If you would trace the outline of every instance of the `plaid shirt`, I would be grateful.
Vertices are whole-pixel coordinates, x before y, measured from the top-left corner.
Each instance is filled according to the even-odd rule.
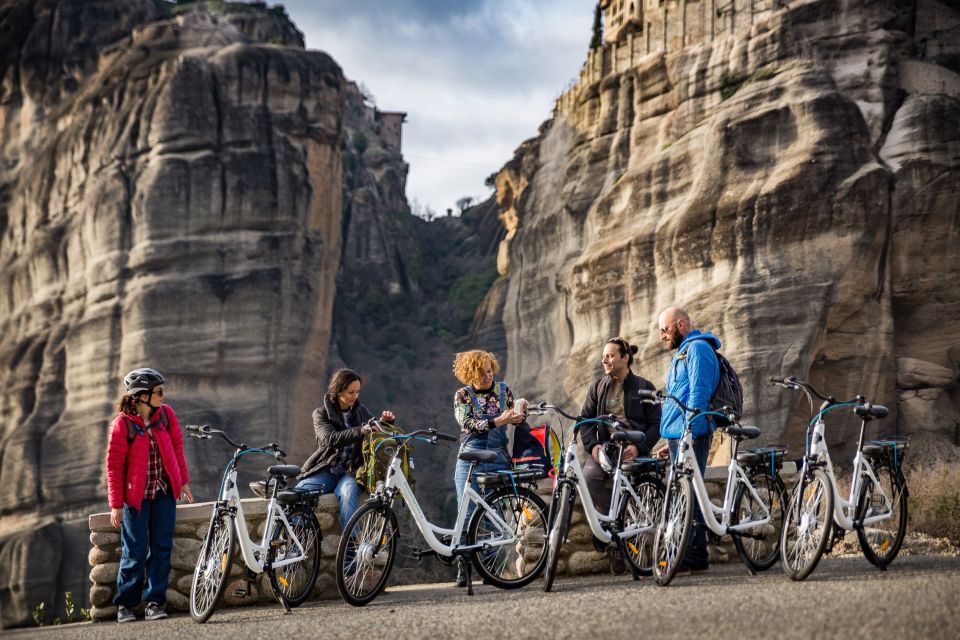
[[[159,491],[167,491],[168,487],[158,446],[155,439],[148,429],[148,435],[150,444],[147,470],[146,491],[145,489],[144,499],[154,499]]]

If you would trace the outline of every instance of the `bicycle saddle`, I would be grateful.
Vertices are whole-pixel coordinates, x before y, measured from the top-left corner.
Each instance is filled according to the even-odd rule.
[[[736,438],[745,439],[753,439],[758,437],[761,433],[759,428],[755,426],[742,426],[738,427],[733,425],[726,427],[727,433]]]
[[[268,467],[267,471],[270,476],[289,477],[294,477],[300,474],[301,470],[299,466],[293,465],[275,465]]]
[[[469,462],[487,463],[496,461],[498,459],[498,455],[496,452],[488,450],[477,450],[475,451],[468,451],[458,453],[458,459]]]
[[[889,414],[887,407],[880,405],[866,405],[864,406],[857,406],[854,410],[855,414],[865,420],[884,418]]]
[[[642,443],[645,439],[645,435],[643,432],[635,431],[617,431],[611,435],[610,440],[612,442],[628,442],[637,444]]]

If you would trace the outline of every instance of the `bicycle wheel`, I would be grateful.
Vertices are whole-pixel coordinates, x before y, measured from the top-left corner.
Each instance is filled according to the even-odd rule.
[[[791,497],[781,532],[780,550],[785,572],[792,579],[798,581],[805,579],[814,569],[819,561],[830,538],[833,519],[833,505],[834,499],[832,485],[825,472],[818,468],[803,476],[797,484]]]
[[[504,487],[484,498],[496,514],[505,522],[515,535],[516,542],[499,545],[473,553],[473,564],[486,583],[504,589],[519,588],[533,581],[543,569],[546,558],[547,506],[540,497],[526,487]],[[494,544],[503,537],[501,532],[492,519],[489,511],[477,507],[472,516],[468,530],[467,545]]]
[[[621,505],[617,523],[620,531],[636,528],[648,528],[648,531],[642,531],[633,536],[624,539],[626,550],[626,558],[641,576],[651,576],[653,569],[653,545],[656,529],[662,510],[664,494],[662,484],[657,478],[643,477],[634,486],[636,498],[629,494]]]
[[[544,588],[544,592],[550,592],[555,578],[561,548],[566,539],[572,515],[572,510],[574,497],[571,485],[563,482],[553,502],[550,517],[551,522],[546,543],[547,547]]]
[[[303,556],[290,538],[287,529],[280,520],[276,521],[270,543],[273,551],[272,563],[299,556],[300,560],[277,568],[271,567],[268,571],[271,587],[278,600],[290,607],[295,607],[303,603],[309,596],[316,582],[320,563],[320,548],[322,537],[319,523],[313,511],[303,506],[294,506],[286,515],[293,533],[303,550]]]
[[[196,564],[191,585],[190,604],[190,613],[193,620],[198,623],[203,623],[209,619],[222,596],[230,572],[236,536],[232,517],[224,513],[213,517]]]
[[[691,531],[694,504],[690,477],[678,476],[668,485],[664,501],[663,515],[655,533],[653,553],[653,573],[658,585],[667,586],[672,580],[684,558]]]
[[[763,525],[750,529],[746,532],[756,537],[733,535],[732,539],[738,554],[751,574],[768,569],[774,565],[779,557],[779,544],[784,521],[784,513],[788,499],[785,487],[779,473],[773,478],[768,471],[757,471],[751,475],[749,479],[759,497],[759,501],[752,495],[745,484],[739,483],[734,499],[731,523],[735,525],[762,519],[768,510],[771,520]]]
[[[877,567],[883,569],[894,560],[900,549],[905,536],[907,521],[907,492],[906,485],[901,475],[895,472],[887,465],[876,467],[875,474],[880,484],[880,488],[890,501],[891,505],[890,517],[856,528],[859,544],[866,558]],[[861,489],[857,506],[857,520],[862,522],[865,518],[885,513],[884,503],[880,493],[872,481],[865,478]]]
[[[396,553],[398,534],[397,519],[392,509],[382,502],[370,500],[359,509],[348,522],[339,542],[336,560],[336,578],[338,590],[343,599],[354,606],[363,606],[373,600],[383,589],[390,574]]]

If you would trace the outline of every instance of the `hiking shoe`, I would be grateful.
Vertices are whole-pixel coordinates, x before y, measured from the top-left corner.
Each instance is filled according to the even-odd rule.
[[[456,579],[455,586],[459,588],[465,588],[467,585],[467,579],[466,572],[462,568],[458,568]]]
[[[623,556],[616,547],[612,547],[607,551],[610,559],[610,570],[613,575],[623,575],[626,571],[626,565]]]
[[[136,616],[132,610],[124,606],[119,606],[117,614],[117,621],[120,623],[131,622],[136,620]]]
[[[145,620],[154,620],[166,618],[167,614],[162,605],[150,602],[146,605],[145,612]]]

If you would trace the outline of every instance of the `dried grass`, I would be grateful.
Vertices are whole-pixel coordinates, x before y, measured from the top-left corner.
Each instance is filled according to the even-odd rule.
[[[956,545],[960,545],[960,465],[943,462],[935,462],[931,464],[915,467],[907,466],[906,474],[909,497],[908,504],[909,524],[908,530],[920,532],[939,538],[946,538]]]

